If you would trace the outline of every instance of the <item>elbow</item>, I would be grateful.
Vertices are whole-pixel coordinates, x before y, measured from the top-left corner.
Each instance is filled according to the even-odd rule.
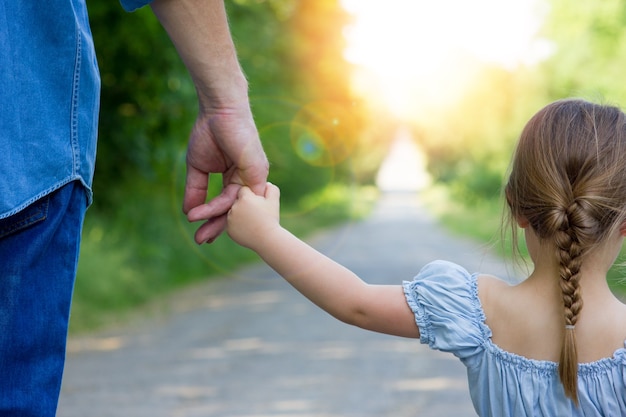
[[[357,304],[357,306],[347,308],[341,311],[332,314],[334,318],[346,324],[363,329],[370,330],[371,326],[371,320],[368,316],[367,312],[361,308]]]

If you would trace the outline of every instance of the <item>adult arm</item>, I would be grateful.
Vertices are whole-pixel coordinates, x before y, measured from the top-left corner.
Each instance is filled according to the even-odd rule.
[[[251,112],[248,95],[248,84],[239,64],[228,24],[223,0],[154,0],[151,4],[152,10],[166,30],[188,70],[195,85],[199,102],[199,114],[191,133],[187,153],[187,172],[183,208],[187,215],[194,207],[195,216],[188,217],[190,221],[207,220],[196,232],[195,239],[197,243],[211,242],[226,228],[226,214],[235,200],[237,192],[242,185],[247,185],[256,193],[263,193],[269,168]],[[211,173],[223,173],[223,188],[222,193],[205,204]]]

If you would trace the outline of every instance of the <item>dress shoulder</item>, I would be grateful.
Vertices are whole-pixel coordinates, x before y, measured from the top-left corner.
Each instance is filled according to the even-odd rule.
[[[580,417],[587,416],[626,416],[626,348],[617,350],[613,357],[578,365],[579,406],[574,405],[565,395],[558,374],[558,363],[529,359],[503,350],[491,342],[491,331],[485,323],[485,315],[478,296],[478,274],[472,274],[452,262],[436,261],[425,266],[412,281],[403,283],[406,300],[414,314],[420,333],[421,342],[427,344],[432,348],[452,353],[466,365],[471,399],[479,416],[513,417],[526,416],[541,417],[564,416]]]
[[[416,323],[420,331],[420,341],[434,349],[452,353],[459,358],[464,359],[484,351],[486,343],[491,336],[491,331],[485,324],[485,316],[478,297],[477,274],[471,274],[459,265],[445,261],[435,261],[426,265],[412,281],[405,281],[403,285],[405,296],[408,304],[414,314]]]

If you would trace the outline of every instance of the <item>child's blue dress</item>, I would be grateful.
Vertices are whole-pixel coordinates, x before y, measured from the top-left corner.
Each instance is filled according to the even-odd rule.
[[[578,409],[565,395],[558,375],[558,364],[554,362],[533,360],[502,350],[491,342],[491,330],[485,323],[485,316],[478,297],[477,274],[470,274],[458,265],[449,262],[437,261],[426,265],[412,282],[404,282],[404,292],[421,334],[420,340],[432,348],[451,353],[460,358],[467,368],[470,393],[475,408],[480,416],[508,417],[537,416],[555,417],[560,416],[626,416],[626,348],[618,349],[612,358],[607,358],[591,363],[579,364],[579,405]]]

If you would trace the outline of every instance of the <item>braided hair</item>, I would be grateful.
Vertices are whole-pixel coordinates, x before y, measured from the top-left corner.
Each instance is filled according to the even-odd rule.
[[[578,404],[577,381],[578,357],[576,348],[575,327],[583,306],[583,300],[579,284],[585,256],[616,230],[626,218],[626,170],[623,165],[626,160],[626,117],[620,108],[590,103],[583,100],[569,99],[555,102],[540,110],[528,123],[522,133],[514,156],[506,191],[511,219],[525,218],[541,241],[550,243],[559,264],[559,279],[563,303],[564,331],[559,366],[559,375],[567,396]],[[517,241],[515,224],[511,221],[514,245]]]

